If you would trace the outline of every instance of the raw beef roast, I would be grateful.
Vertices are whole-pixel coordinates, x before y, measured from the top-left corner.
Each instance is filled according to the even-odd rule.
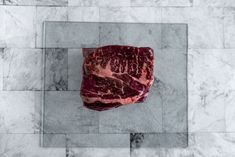
[[[83,49],[85,59],[83,65],[83,79],[81,87],[81,96],[86,107],[92,109],[100,111],[105,110],[123,105],[131,104],[141,102],[143,102],[147,96],[150,88],[153,83],[154,79],[153,73],[154,59],[154,53],[152,49],[147,47],[140,47],[140,48],[129,46],[110,45],[94,49]]]

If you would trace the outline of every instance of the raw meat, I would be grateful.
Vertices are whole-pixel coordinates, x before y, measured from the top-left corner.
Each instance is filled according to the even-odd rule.
[[[150,88],[153,83],[154,79],[153,73],[154,59],[154,53],[152,48],[146,47],[141,47],[139,48],[130,46],[111,45],[93,49],[83,49],[85,59],[83,65],[83,78],[80,95],[83,100],[85,106],[91,109],[100,111],[109,109],[114,107],[118,107],[124,105],[136,103],[143,102],[147,96]]]

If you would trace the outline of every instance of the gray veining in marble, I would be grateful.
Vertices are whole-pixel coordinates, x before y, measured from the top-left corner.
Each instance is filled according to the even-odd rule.
[[[36,4],[39,5],[45,5],[48,6],[46,5],[53,6],[67,6],[68,4],[68,0],[36,0]]]
[[[0,36],[1,34],[0,41],[0,46],[6,47],[21,48],[35,48],[35,22],[34,22],[36,15],[36,8],[32,6],[25,7],[21,6],[0,6],[0,10],[1,16],[1,25],[0,27],[1,31]]]
[[[160,23],[161,21],[161,9],[159,9],[152,7],[101,7],[100,10],[100,22],[129,22],[152,23]],[[148,14],[148,16],[144,16],[147,14]]]
[[[15,133],[34,133],[35,127],[34,128],[35,119],[34,114],[35,108],[35,96],[33,92],[27,91],[0,91],[0,134]]]
[[[235,77],[234,79],[235,71],[235,58],[234,49],[192,49],[190,50],[189,51],[189,72],[188,76],[189,82],[189,89],[190,91],[211,90],[228,90],[235,89]]]
[[[63,90],[67,90],[68,88],[68,49],[60,48],[54,48],[56,49],[51,48],[49,49],[45,49],[45,74],[47,74],[43,77],[45,77],[44,82],[45,80],[45,90],[58,90],[56,91]]]
[[[209,6],[210,7],[234,7],[235,5],[235,1],[233,0],[194,0],[193,3],[194,6],[197,7]]]
[[[158,6],[179,6],[183,7],[188,6],[192,6],[193,4],[193,0],[131,0],[131,5],[134,6],[151,6],[149,7],[153,6],[157,7]]]
[[[36,0],[4,0],[4,4],[7,5],[36,5]]]
[[[197,92],[199,91],[194,91],[189,93],[189,103],[191,104],[189,107],[189,131],[192,132],[210,132],[208,131],[224,132],[225,130],[225,120],[224,116],[226,101],[225,103],[227,93],[223,91],[205,91]]]
[[[162,38],[161,42],[162,49],[186,49],[187,47],[187,25],[183,24],[177,24],[179,25],[173,24],[163,24],[162,27],[161,31],[162,35],[161,38]]]
[[[39,90],[41,89],[42,77],[42,53],[40,49],[20,49],[6,48],[5,50],[4,48],[3,59],[3,90]]]
[[[111,147],[120,148],[129,148],[130,146],[130,135],[128,134],[69,134],[68,136],[67,134],[68,144],[67,142],[68,147],[85,147],[90,148],[88,147],[101,148],[113,148]]]
[[[162,22],[165,23],[188,23],[188,27],[191,29],[188,29],[188,47],[191,48],[197,49],[198,48],[206,49],[213,48],[223,48],[223,9],[221,8],[206,8],[202,7],[202,8],[198,7],[192,8],[187,7],[185,8],[170,7],[168,8],[162,8]]]
[[[97,7],[68,7],[68,21],[85,21],[83,22],[88,21],[88,22],[90,21],[94,22],[97,21],[98,23],[99,19],[99,8]]]
[[[235,18],[234,20],[235,12],[235,8],[224,8],[224,25],[226,25],[226,27],[224,29],[224,44],[225,48],[235,48]],[[235,3],[234,1],[234,5],[235,7]]]
[[[90,157],[94,156],[95,153],[96,157],[111,157],[109,156],[116,157],[130,157],[130,152],[129,148],[69,148],[68,155],[70,157],[70,156],[75,157]]]
[[[0,142],[1,140],[0,147],[0,156],[3,157],[49,157],[53,156],[60,157],[65,157],[66,153],[65,152],[65,148],[59,148],[47,149],[40,147],[39,143],[40,137],[40,135],[38,134],[0,134]]]
[[[46,21],[52,20],[55,21],[67,21],[68,19],[68,8],[64,7],[38,7],[40,6],[36,7],[36,47],[40,48],[44,45],[42,45],[43,27],[43,22]]]
[[[87,1],[81,0],[68,0],[68,5],[71,6],[76,6],[85,7],[98,6],[98,0],[85,0]]]
[[[0,91],[4,90],[3,89],[3,68],[1,68],[0,71]],[[3,67],[3,55],[4,49],[0,48],[0,67]]]
[[[83,108],[83,103],[80,97],[80,92],[78,91],[45,91],[44,110],[44,116],[43,131],[46,133],[83,133],[87,134],[92,133],[97,133],[98,131],[98,115],[96,111],[90,110],[84,107]]]
[[[133,151],[136,149],[147,147],[154,148],[165,147],[163,148],[180,147],[187,147],[188,136],[187,133],[179,133],[175,134],[165,133],[150,133],[146,134],[140,133],[133,133],[130,135],[131,143],[131,151]]]

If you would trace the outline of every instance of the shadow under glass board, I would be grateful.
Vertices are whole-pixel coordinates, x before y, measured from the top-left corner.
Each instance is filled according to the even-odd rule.
[[[129,23],[65,22],[49,22],[44,22],[43,46],[44,48],[43,62],[44,68],[42,103],[42,123],[41,121],[42,145],[45,147],[63,147],[67,146],[74,147],[129,147],[132,149],[143,147],[186,147],[188,143],[187,110],[187,24]],[[153,48],[155,61],[154,70],[155,80],[148,97],[145,102],[121,107],[101,112],[91,110],[83,107],[83,103],[80,97],[80,86],[82,78],[82,67],[83,59],[82,48],[94,48],[106,45],[127,45],[141,47],[141,46]]]

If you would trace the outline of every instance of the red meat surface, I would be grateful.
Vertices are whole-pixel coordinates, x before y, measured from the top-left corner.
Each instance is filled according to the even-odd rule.
[[[112,108],[135,103],[143,102],[147,96],[151,86],[154,80],[153,72],[154,60],[154,53],[152,48],[146,47],[138,47],[115,45],[110,45],[93,49],[87,48],[83,49],[83,53],[85,58],[83,65],[83,77],[80,94],[85,106],[91,109],[100,111],[105,110]]]

